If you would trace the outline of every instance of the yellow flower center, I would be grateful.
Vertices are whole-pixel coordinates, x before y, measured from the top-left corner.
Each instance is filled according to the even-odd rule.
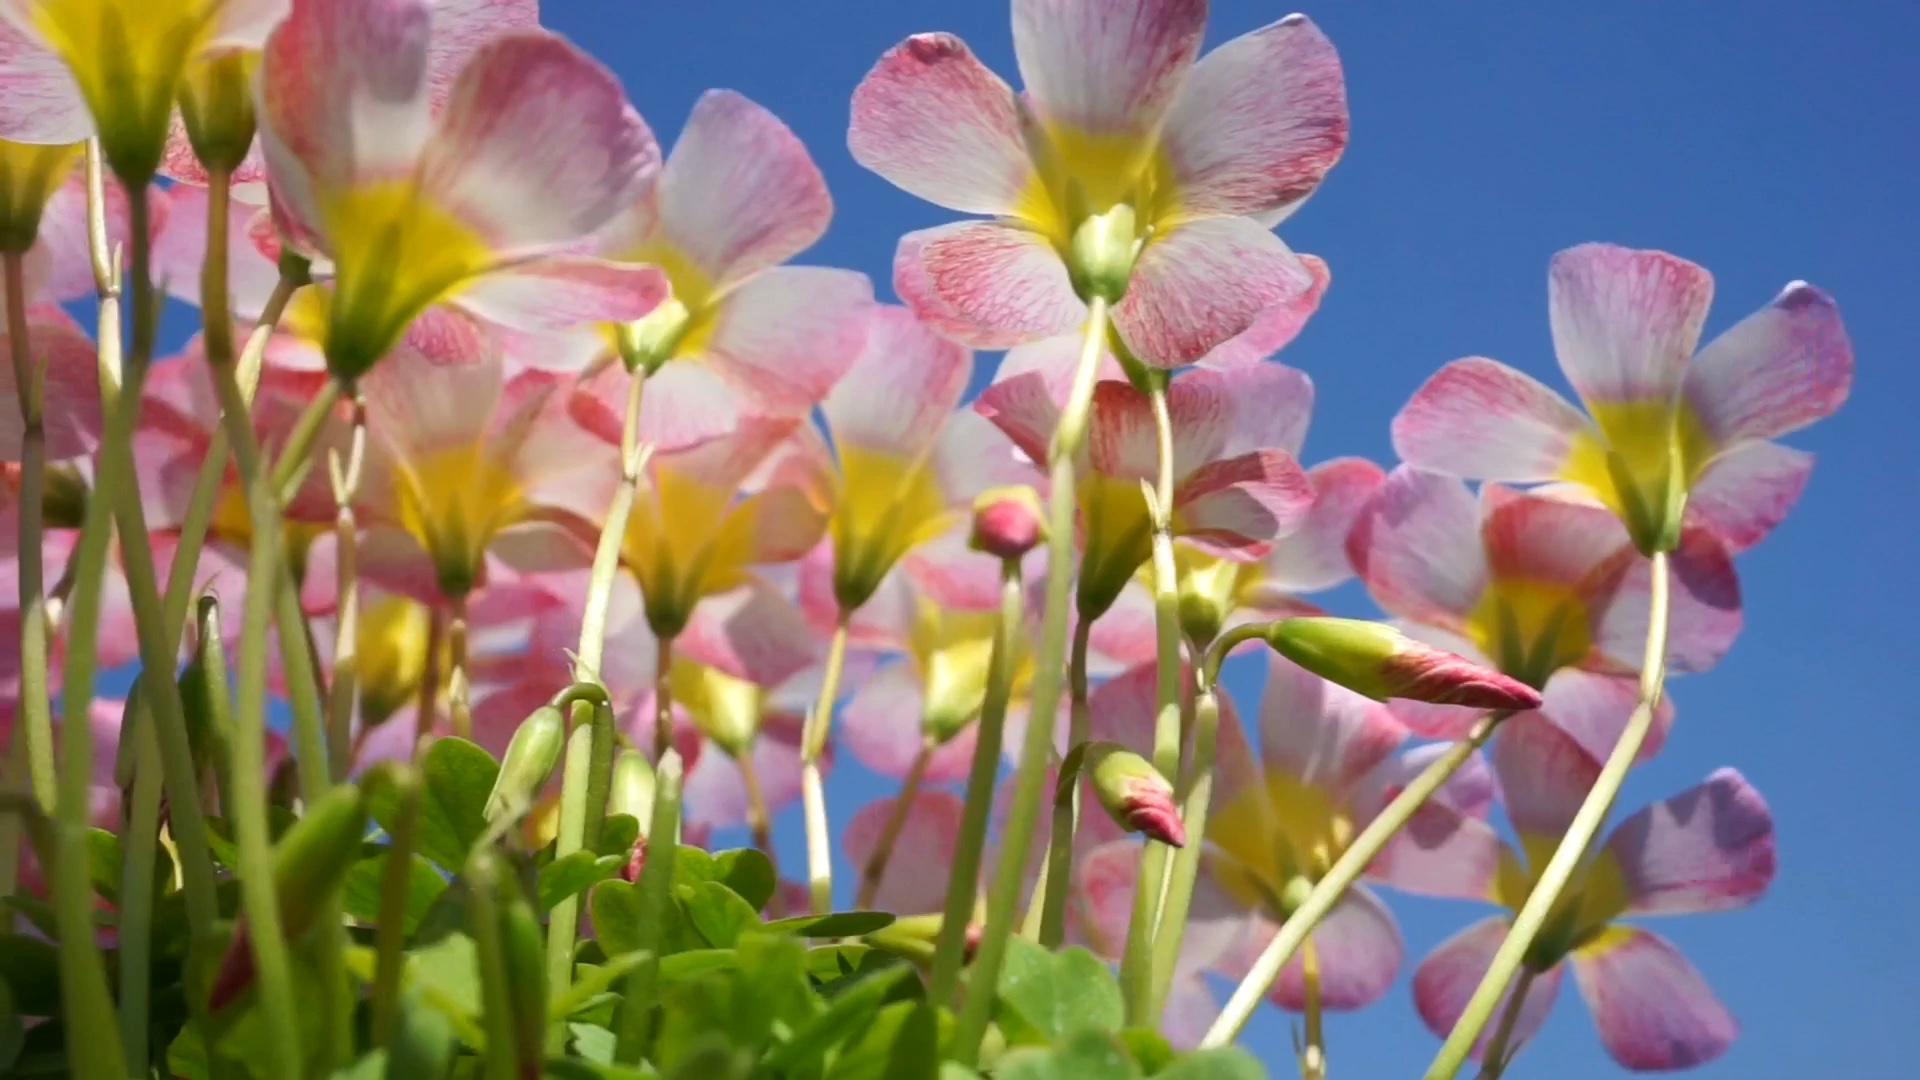
[[[1483,654],[1492,659],[1500,671],[1539,687],[1555,670],[1578,664],[1591,650],[1587,608],[1571,587],[1558,583],[1516,578],[1495,578],[1467,618],[1466,632]]]
[[[1327,789],[1284,775],[1268,773],[1262,786],[1247,789],[1223,807],[1208,835],[1227,858],[1218,861],[1214,872],[1222,887],[1244,907],[1263,910],[1277,920],[1284,920],[1290,912],[1284,898],[1294,880],[1318,880],[1347,849],[1356,831],[1349,811]]]
[[[985,699],[997,613],[986,611],[954,611],[921,598],[910,633],[909,651],[922,680],[924,699],[922,722],[928,733],[943,742],[956,735],[979,714]],[[1009,679],[1016,695],[1030,682],[1032,665],[1024,634],[1014,635]]]
[[[654,265],[670,279],[671,295],[646,317],[612,331],[616,348],[630,362],[651,370],[668,361],[697,356],[704,352],[714,332],[717,285],[688,254],[664,238],[657,238],[618,256],[621,261]]]
[[[621,557],[640,585],[651,625],[657,635],[672,636],[683,630],[697,601],[741,584],[753,556],[757,505],[750,501],[735,501],[733,492],[712,487],[664,465],[654,469],[651,498],[637,499],[623,542]]]
[[[1542,971],[1575,949],[1605,948],[1607,939],[1619,935],[1608,924],[1626,910],[1628,899],[1627,881],[1617,859],[1604,849],[1594,854],[1580,867],[1556,901],[1528,955],[1528,964]],[[1539,870],[1547,865],[1560,841],[1558,837],[1522,832],[1520,854],[1503,845],[1491,899],[1516,913],[1538,882]]]
[[[64,181],[80,158],[84,144],[36,145],[0,140],[0,251],[23,253],[33,246],[47,201]]]
[[[363,723],[369,726],[381,723],[417,696],[424,673],[430,630],[430,614],[422,604],[400,597],[381,594],[362,605],[356,632],[359,688]]]
[[[676,655],[669,670],[669,683],[674,702],[685,711],[702,733],[731,755],[737,757],[747,752],[758,730],[764,707],[765,693],[759,686]]]
[[[331,194],[322,204],[323,228],[333,246],[336,277],[324,344],[330,368],[346,377],[358,376],[392,348],[411,321],[428,306],[447,297],[493,262],[490,246],[473,228],[424,197],[417,182],[410,178],[366,183]]]
[[[1063,255],[1068,251],[1075,230],[1085,219],[1125,203],[1134,209],[1139,229],[1169,227],[1178,206],[1171,163],[1154,138],[1127,134],[1090,133],[1064,125],[1048,125],[1042,145],[1036,148],[1036,172],[1017,202],[1014,214],[1048,238]]]
[[[940,488],[931,463],[851,446],[838,447],[840,482],[836,504],[828,525],[834,546],[836,595],[849,611],[865,602],[888,571],[912,548],[939,535],[957,520]]]
[[[1587,487],[1637,533],[1652,529],[1670,502],[1671,489],[1688,490],[1716,453],[1713,441],[1691,408],[1685,402],[1639,401],[1590,404],[1598,434],[1584,433],[1577,437],[1561,470],[1560,478]]]
[[[476,443],[433,452],[400,464],[396,483],[398,496],[397,519],[432,558],[439,573],[442,590],[450,596],[464,595],[478,578],[487,545],[500,530],[525,519],[530,509],[519,481],[506,464],[491,456],[483,445]]]

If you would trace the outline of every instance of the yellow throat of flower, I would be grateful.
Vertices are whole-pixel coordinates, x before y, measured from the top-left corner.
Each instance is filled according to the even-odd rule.
[[[450,597],[464,595],[480,577],[485,550],[499,530],[523,520],[530,510],[518,478],[505,463],[490,455],[485,445],[476,443],[439,450],[399,464],[395,478],[398,523],[417,540],[434,562],[443,592]]]
[[[1217,862],[1215,872],[1221,886],[1245,908],[1266,911],[1275,921],[1285,921],[1299,890],[1296,881],[1316,882],[1347,849],[1355,833],[1355,824],[1344,804],[1324,788],[1283,775],[1268,773],[1262,786],[1248,788],[1223,807],[1208,835],[1227,858]]]
[[[898,560],[914,547],[939,535],[959,519],[947,503],[930,463],[844,445],[838,451],[840,478],[836,502],[829,524],[834,553],[836,596],[844,610],[854,610],[866,601]]]
[[[729,589],[743,582],[754,551],[755,505],[735,500],[734,492],[721,490],[664,466],[654,469],[651,498],[643,493],[630,516],[622,549],[622,558],[641,586],[649,621],[656,635],[669,638],[684,629],[696,604],[703,598]]]
[[[322,195],[323,228],[334,249],[336,278],[326,325],[325,347],[329,368],[343,378],[357,378],[394,347],[413,318],[487,269],[494,259],[489,244],[475,230],[423,195],[415,178],[366,183]]]
[[[1592,648],[1586,604],[1571,587],[1557,583],[1515,578],[1494,579],[1467,618],[1467,634],[1500,671],[1536,687],[1543,686],[1554,671],[1580,663]]]

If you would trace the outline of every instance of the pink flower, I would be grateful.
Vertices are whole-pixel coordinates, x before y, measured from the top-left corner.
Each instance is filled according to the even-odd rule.
[[[1649,566],[1614,515],[1599,506],[1486,485],[1478,499],[1457,479],[1403,465],[1390,474],[1348,539],[1353,562],[1375,600],[1409,632],[1427,642],[1542,689],[1547,712],[1598,755],[1610,750],[1637,697],[1633,676],[1641,663],[1648,613]],[[1727,651],[1742,625],[1739,586],[1730,558],[1712,534],[1693,529],[1674,556],[1668,664],[1682,673],[1708,669]],[[1395,702],[1395,713],[1418,734],[1447,738],[1462,737],[1479,713],[1457,707]],[[1644,754],[1655,754],[1672,715],[1665,705]]]
[[[1197,62],[1207,6],[1200,0],[1014,0],[1014,45],[1026,89],[1019,97],[951,34],[917,34],[885,54],[855,92],[849,144],[857,160],[902,188],[950,209],[993,216],[910,234],[901,241],[895,269],[895,290],[939,330],[977,348],[1002,348],[1076,330],[1085,318],[1075,236],[1096,216],[1139,249],[1112,321],[1131,353],[1155,367],[1189,364],[1248,327],[1261,312],[1311,289],[1310,272],[1271,232],[1316,186],[1344,149],[1348,130],[1343,78],[1333,47],[1311,22],[1296,14],[1232,41]]]
[[[922,789],[914,794],[873,898],[872,908],[901,916],[942,912],[964,811],[964,802],[952,792]],[[899,800],[884,797],[864,806],[847,825],[842,840],[843,856],[852,867],[868,867]]]
[[[276,221],[295,247],[331,259],[334,270],[321,336],[330,369],[345,379],[362,375],[396,344],[408,324],[428,306],[449,299],[505,325],[541,333],[646,315],[666,292],[658,270],[555,252],[592,234],[630,202],[658,161],[653,139],[607,70],[556,35],[535,28],[502,32],[474,50],[446,92],[446,107],[435,117],[431,57],[437,8],[424,0],[294,0],[292,13],[268,38],[258,83],[262,144],[275,196]]]
[[[1806,282],[1792,282],[1769,304],[1695,352],[1712,294],[1713,280],[1705,269],[1665,253],[1590,243],[1555,255],[1548,278],[1554,343],[1562,369],[1587,408],[1586,415],[1539,381],[1492,360],[1471,357],[1446,366],[1418,391],[1393,424],[1394,446],[1411,464],[1473,478],[1519,482],[1558,481],[1579,486],[1622,516],[1639,536],[1661,522],[1670,490],[1685,494],[1687,523],[1710,529],[1736,552],[1757,543],[1787,514],[1808,479],[1812,456],[1769,441],[1833,413],[1848,396],[1853,372],[1852,350],[1834,301]]]
[[[1628,816],[1579,870],[1530,954],[1533,979],[1513,1033],[1516,1043],[1532,1036],[1550,1010],[1569,961],[1608,1053],[1629,1070],[1672,1070],[1703,1064],[1725,1052],[1738,1026],[1695,968],[1660,935],[1617,921],[1623,917],[1724,911],[1757,901],[1774,878],[1775,858],[1772,818],[1762,798],[1737,771],[1722,768],[1694,788]],[[1600,763],[1563,732],[1538,718],[1518,717],[1509,722],[1493,751],[1494,768],[1520,841],[1519,851],[1504,844],[1484,822],[1460,818],[1454,832],[1471,865],[1499,867],[1473,890],[1470,882],[1423,883],[1410,874],[1404,884],[1417,891],[1464,897],[1489,895],[1511,911],[1521,905],[1600,771]],[[1433,950],[1413,977],[1416,1008],[1430,1029],[1441,1035],[1452,1028],[1507,932],[1508,919],[1496,916],[1473,925]]]
[[[701,96],[665,165],[594,239],[594,251],[623,264],[652,264],[667,274],[672,294],[653,314],[624,330],[626,360],[650,371],[642,423],[651,431],[688,433],[665,438],[670,443],[731,428],[742,413],[800,417],[823,399],[860,353],[872,307],[872,287],[865,275],[846,270],[782,265],[813,245],[824,234],[834,209],[823,178],[802,142],[770,112],[735,92],[715,89]],[[605,334],[581,340],[582,349],[555,348],[526,359],[541,366],[577,367],[609,352]]]

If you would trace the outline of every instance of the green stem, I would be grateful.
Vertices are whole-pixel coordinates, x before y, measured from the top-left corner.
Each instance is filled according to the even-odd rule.
[[[26,308],[24,254],[10,250],[4,256],[7,326],[16,391],[22,424],[21,476],[18,509],[18,580],[20,620],[20,679],[19,694],[20,736],[26,744],[32,793],[44,812],[51,814],[56,806],[57,779],[54,759],[49,682],[49,628],[45,594],[42,544],[45,476],[44,365],[33,362]]]
[[[661,761],[672,744],[673,724],[671,676],[675,638],[670,635],[657,636],[654,687],[654,724],[652,761]],[[747,755],[742,755],[741,762],[745,763]]]
[[[630,374],[621,437],[622,482],[615,489],[593,558],[589,588],[582,616],[579,644],[576,651],[575,678],[582,681],[599,680],[612,592],[620,567],[620,558],[636,493],[643,476],[647,452],[638,435],[646,377],[643,368]]]
[[[1172,869],[1159,922],[1160,930],[1153,943],[1150,1012],[1156,1014],[1163,1008],[1172,984],[1201,867],[1207,823],[1214,786],[1220,709],[1217,687],[1206,675],[1196,694],[1192,768],[1182,780],[1181,819],[1186,831],[1186,844],[1173,856]]]
[[[824,914],[832,910],[832,851],[820,762],[827,743],[832,711],[837,699],[847,645],[851,612],[842,610],[831,641],[819,695],[803,726],[802,741],[802,788],[811,906],[814,914]]]
[[[474,936],[485,1028],[484,1077],[488,1080],[519,1080],[511,992],[507,970],[499,906],[499,859],[489,847],[480,847],[469,857],[465,872],[470,892],[470,926]]]
[[[311,463],[311,452],[318,437],[339,401],[344,389],[338,380],[328,379],[301,413],[272,467],[270,492],[278,504],[285,505],[295,497]]]
[[[275,606],[276,627],[292,716],[293,747],[300,791],[309,804],[332,787],[317,674],[308,645],[308,626],[291,578],[281,566],[277,579],[250,579],[269,589]],[[269,538],[279,544],[278,516]]]
[[[382,876],[380,917],[375,933],[376,967],[370,998],[372,1046],[388,1047],[396,1031],[400,984],[406,936],[405,918],[410,896],[414,853],[417,846],[423,784],[418,770],[404,763],[394,770],[391,781],[396,795],[396,807]]]
[[[610,789],[614,739],[610,707],[577,700],[572,706],[573,724],[564,757],[559,825],[555,845],[556,860],[596,844]],[[579,918],[579,900],[577,896],[564,899],[553,908],[548,926],[547,953],[547,981],[550,994],[563,994],[571,985]],[[566,1031],[563,1022],[549,1027],[548,1050],[556,1053],[563,1049]]]
[[[874,848],[864,867],[855,902],[855,909],[866,910],[872,905],[899,837],[908,818],[932,754],[938,744],[928,735],[912,761]]]
[[[1367,825],[1313,887],[1258,956],[1201,1042],[1202,1049],[1230,1044],[1289,961],[1343,895],[1423,805],[1483,746],[1510,713],[1494,713],[1481,718],[1468,737],[1453,744],[1446,752],[1432,761]]]
[[[1049,450],[1050,475],[1047,590],[1030,700],[1031,710],[1021,755],[1014,775],[1012,804],[989,893],[985,924],[971,982],[976,992],[967,994],[950,1050],[962,1066],[974,1067],[996,998],[995,989],[1010,933],[1044,793],[1065,664],[1074,562],[1077,460],[1084,442],[1092,395],[1105,340],[1108,304],[1104,296],[1091,299],[1083,343],[1067,402]]]
[[[130,697],[128,714],[122,722],[134,724],[135,767],[131,801],[122,842],[123,853],[119,909],[119,1022],[129,1075],[142,1075],[149,1066],[149,1015],[152,977],[151,966],[152,914],[163,776],[160,750],[144,700],[146,692]],[[133,715],[137,703],[140,715]]]
[[[1478,1080],[1499,1080],[1517,1049],[1510,1044],[1527,995],[1537,974],[1533,968],[1523,965],[1493,1035],[1482,1055],[1482,1067]]]
[[[337,782],[344,780],[351,768],[352,719],[357,696],[359,660],[357,655],[359,610],[357,563],[358,527],[354,509],[364,464],[366,437],[364,404],[356,397],[347,459],[342,465],[337,457],[330,459],[330,476],[335,497],[336,583],[337,605],[332,674],[327,690],[327,741],[330,776]]]
[[[1323,1080],[1326,1070],[1325,1038],[1323,1024],[1319,956],[1310,938],[1302,947],[1302,965],[1304,1008],[1304,1039],[1299,1051],[1299,1064],[1302,1080]]]
[[[1152,762],[1162,776],[1172,780],[1179,778],[1182,736],[1181,694],[1182,666],[1177,572],[1171,526],[1174,480],[1173,443],[1165,375],[1155,373],[1151,378],[1150,399],[1155,422],[1157,449],[1157,479],[1151,493],[1152,558],[1156,635],[1156,710]],[[1145,843],[1136,877],[1132,911],[1119,975],[1130,1025],[1157,1027],[1159,1010],[1154,992],[1154,941],[1159,931],[1169,848],[1155,840]]]
[[[1081,809],[1081,785],[1077,777],[1060,776],[1056,782],[1051,833],[1035,900],[1031,903],[1023,935],[1049,949],[1057,947],[1064,939],[1067,900],[1072,888],[1073,851]],[[1068,748],[1081,746],[1091,738],[1091,717],[1089,705],[1088,656],[1092,620],[1083,611],[1072,638],[1069,665],[1070,731]]]
[[[746,751],[733,759],[740,772],[743,788],[748,802],[747,820],[753,845],[764,854],[775,869],[775,876],[778,881],[778,860],[771,833],[770,815],[762,784],[752,759],[751,745]],[[663,752],[655,760],[665,758]],[[780,915],[790,914],[781,910]]]
[[[652,1041],[653,1016],[659,996],[658,959],[661,953],[665,914],[670,898],[683,790],[683,766],[678,752],[670,749],[660,758],[655,775],[655,799],[647,835],[648,853],[638,884],[640,907],[640,949],[649,956],[626,976],[623,999],[618,1009],[615,1062],[634,1066],[641,1062]]]
[[[928,990],[928,1001],[942,1005],[950,1004],[957,984],[968,924],[972,918],[979,887],[979,873],[1003,745],[1005,720],[1011,695],[1012,656],[1025,612],[1024,586],[1019,559],[1003,560],[1000,606],[993,633],[985,694],[968,781],[961,825],[956,843]]]
[[[1662,693],[1665,675],[1670,599],[1668,555],[1663,551],[1651,555],[1651,590],[1648,626],[1637,705],[1594,785],[1521,908],[1487,972],[1426,1073],[1427,1080],[1451,1080],[1478,1041],[1506,989],[1522,965],[1529,948],[1584,859],[1650,732]]]

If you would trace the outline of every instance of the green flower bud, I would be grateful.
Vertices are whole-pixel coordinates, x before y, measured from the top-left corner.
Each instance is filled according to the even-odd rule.
[[[486,805],[485,816],[490,823],[504,816],[523,813],[545,784],[559,761],[566,739],[565,719],[559,708],[548,704],[535,711],[514,731]]]
[[[1102,297],[1116,304],[1125,293],[1138,251],[1137,218],[1132,205],[1122,203],[1082,221],[1072,235],[1067,259],[1070,275],[1077,290],[1084,299]]]
[[[1082,771],[1088,777],[1101,804],[1116,823],[1129,832],[1138,832],[1162,843],[1177,847],[1185,845],[1185,830],[1175,803],[1172,785],[1141,755],[1111,742],[1093,742],[1083,748]]]
[[[1377,701],[1399,698],[1484,709],[1518,710],[1538,707],[1541,695],[1526,684],[1449,652],[1417,642],[1386,623],[1330,617],[1301,617],[1280,620],[1268,626],[1265,637],[1272,648],[1308,671]]]
[[[651,818],[655,796],[655,776],[653,767],[640,752],[628,749],[620,752],[614,762],[607,811],[611,815],[628,815],[636,819],[643,834],[647,831]]]
[[[209,171],[231,171],[245,159],[254,139],[256,124],[250,80],[261,56],[254,50],[230,49],[190,64],[180,86],[177,105],[195,155]]]
[[[653,310],[639,320],[619,325],[615,330],[618,349],[628,371],[650,374],[656,371],[673,356],[692,321],[692,314],[680,298],[669,296],[661,301]]]

